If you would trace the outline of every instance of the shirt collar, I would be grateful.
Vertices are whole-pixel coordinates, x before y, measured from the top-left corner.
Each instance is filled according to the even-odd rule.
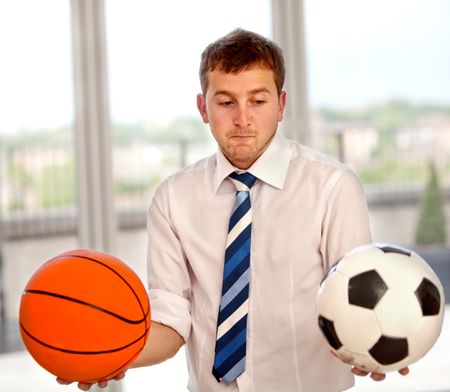
[[[247,171],[254,175],[259,179],[279,189],[283,189],[284,184],[287,172],[292,155],[292,151],[289,144],[280,131],[277,131],[266,150],[262,154]],[[220,150],[216,153],[216,167],[214,175],[214,192],[216,193],[224,180],[231,173],[239,170],[230,163]]]

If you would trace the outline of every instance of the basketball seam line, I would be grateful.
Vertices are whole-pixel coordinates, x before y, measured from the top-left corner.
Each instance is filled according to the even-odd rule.
[[[150,328],[150,324],[147,320],[147,317],[150,313],[150,304],[147,300],[147,310],[145,310],[141,301],[138,295],[131,284],[123,277],[120,273],[110,266],[100,261],[90,257],[83,255],[72,254],[71,251],[57,257],[64,258],[68,258],[72,257],[80,259],[88,260],[103,266],[111,271],[119,277],[129,288],[133,293],[140,307],[144,317],[145,329],[147,332]],[[147,340],[147,336],[144,342],[144,346]]]
[[[60,294],[55,293],[42,290],[30,289],[24,291],[24,294],[30,294],[45,295],[62,299],[77,303],[81,305],[87,306],[110,315],[123,321],[129,324],[139,324],[146,321],[147,314],[145,314],[143,319],[138,320],[134,320],[128,319],[113,312],[108,310],[84,301],[74,298]]]
[[[114,349],[97,351],[79,351],[66,349],[50,345],[38,339],[34,336],[27,330],[25,328],[21,322],[20,324],[21,328],[31,339],[44,346],[48,348],[66,353],[75,354],[88,355],[105,354],[120,351],[131,346],[136,343],[140,340],[146,337],[148,330],[142,335],[133,341],[123,346]]]
[[[133,293],[139,305],[144,316],[145,317],[149,313],[144,311],[143,305],[140,300],[139,297],[133,287],[120,273],[110,266],[104,263],[99,260],[83,255],[71,254],[69,251],[68,253],[58,256],[57,257],[50,260],[49,261],[49,262],[55,259],[60,258],[68,258],[73,257],[75,258],[88,260],[103,266],[111,271],[121,279],[129,288]]]

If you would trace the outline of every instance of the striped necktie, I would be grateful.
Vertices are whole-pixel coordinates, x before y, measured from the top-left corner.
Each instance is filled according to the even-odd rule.
[[[219,383],[222,379],[226,384],[232,383],[245,369],[247,324],[250,266],[251,232],[251,215],[250,190],[257,178],[248,172],[238,174],[233,172],[229,177],[236,187],[236,201],[230,219],[226,246],[222,293],[217,325],[217,335],[213,373]]]

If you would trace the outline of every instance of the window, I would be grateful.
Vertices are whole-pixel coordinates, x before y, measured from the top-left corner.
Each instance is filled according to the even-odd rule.
[[[450,170],[450,43],[450,33],[447,20],[450,10],[450,2],[440,0],[390,1],[367,1],[347,0],[336,2],[321,0],[305,0],[306,36],[309,83],[309,96],[312,108],[312,126],[314,146],[346,163],[355,169],[363,181],[368,201],[374,241],[398,244],[414,249],[427,260],[441,279],[444,287],[448,286],[450,226],[449,210]],[[424,380],[423,389],[444,389],[449,387],[448,381],[436,376],[433,370],[440,357],[444,358],[449,325],[445,323],[440,337],[430,353],[412,367],[411,377],[388,375],[388,381],[376,386],[370,380],[358,378],[355,390],[362,391],[414,389],[418,377]],[[438,218],[431,223],[433,230],[446,221],[447,236],[441,242],[441,236],[434,237],[434,244],[423,245],[418,235],[423,198],[430,175],[429,162],[434,162],[444,200],[444,207],[438,211]],[[432,215],[437,213],[434,204],[427,214]]]
[[[22,390],[33,390],[38,387],[50,391],[58,387],[53,378],[41,370],[25,352],[14,352],[23,348],[18,332],[17,317],[21,293],[31,274],[44,262],[58,253],[76,247],[77,239],[74,230],[76,226],[74,157],[73,148],[73,114],[70,15],[69,1],[51,0],[0,1],[0,56],[2,60],[0,70],[0,302],[0,363],[3,370],[0,374],[0,386],[11,385]]]
[[[316,1],[307,0],[305,4],[306,12],[306,36],[310,98],[313,111],[313,136],[316,147],[335,156],[354,168],[362,178],[373,215],[372,221],[376,240],[399,243],[410,247],[416,245],[417,205],[430,174],[429,165],[432,160],[436,168],[442,188],[447,189],[450,185],[450,80],[448,71],[450,64],[449,32],[445,16],[450,12],[449,3],[444,1],[396,1],[359,2],[351,0],[335,3],[322,0]],[[380,205],[396,207],[395,213],[402,215],[401,228],[395,228],[382,216],[374,213]]]
[[[268,36],[271,30],[269,1],[232,1],[225,4],[203,0],[191,2],[173,0],[155,3],[136,1],[107,1],[108,44],[110,71],[111,112],[114,136],[114,172],[116,191],[116,205],[119,210],[131,205],[147,208],[152,192],[160,180],[175,170],[215,151],[215,145],[207,127],[202,123],[196,107],[196,94],[200,92],[198,73],[200,55],[207,44],[237,27],[252,29]]]
[[[250,29],[267,36],[271,36],[271,20],[270,1],[253,0],[247,1],[232,0],[225,3],[206,0],[191,1],[173,0],[154,2],[133,0],[111,0],[106,2],[112,125],[114,139],[113,156],[115,191],[115,204],[120,218],[121,234],[118,238],[141,239],[139,247],[135,247],[135,256],[141,263],[137,268],[142,272],[141,276],[145,281],[145,225],[146,213],[153,191],[162,179],[176,170],[214,152],[216,148],[207,126],[202,123],[196,107],[196,94],[200,92],[198,72],[201,51],[212,41],[238,27]],[[127,374],[122,387],[124,391],[141,390],[143,385],[151,385],[153,389],[170,390],[185,390],[187,381],[187,372],[185,356],[182,350],[175,358],[156,367],[134,369]]]

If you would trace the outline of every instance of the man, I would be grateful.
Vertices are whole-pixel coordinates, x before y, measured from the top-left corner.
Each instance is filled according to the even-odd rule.
[[[150,295],[153,323],[148,343],[133,366],[151,365],[169,359],[186,343],[190,391],[342,391],[353,386],[353,377],[349,368],[332,355],[317,325],[315,298],[321,279],[332,264],[351,248],[371,242],[367,208],[361,184],[355,174],[346,167],[294,142],[286,140],[277,129],[286,105],[286,92],[282,90],[285,72],[281,50],[272,42],[256,34],[238,29],[208,46],[202,54],[200,73],[202,92],[197,98],[197,105],[203,121],[208,124],[219,146],[218,153],[184,169],[165,180],[156,191],[149,210],[148,222],[149,244],[148,254]],[[228,221],[244,206],[248,208],[232,223]],[[383,379],[383,374],[372,374],[373,379]],[[90,385],[80,384],[80,389],[88,389]],[[354,374],[366,374],[354,368]]]

